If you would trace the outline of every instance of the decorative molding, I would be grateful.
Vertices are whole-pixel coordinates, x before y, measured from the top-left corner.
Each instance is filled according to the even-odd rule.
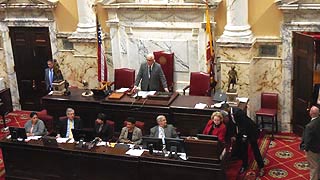
[[[123,9],[121,8],[128,9],[134,9],[139,8],[140,10],[143,9],[205,9],[206,7],[205,1],[187,0],[177,2],[175,1],[162,0],[157,1],[153,0],[120,0],[122,1],[116,0],[101,0],[96,3],[102,4],[103,7],[107,9]],[[220,4],[221,0],[209,0],[209,8],[212,9],[216,9],[219,4]]]
[[[29,2],[13,3],[8,0],[3,0],[1,1],[0,2],[0,10],[3,9],[54,9],[59,1],[60,0],[33,0]]]

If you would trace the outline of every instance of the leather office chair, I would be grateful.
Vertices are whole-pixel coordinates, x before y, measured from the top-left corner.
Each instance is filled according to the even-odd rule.
[[[173,92],[174,82],[173,71],[174,73],[174,53],[170,53],[162,51],[155,51],[157,52],[153,52],[155,59],[156,62],[160,64],[164,74],[166,78],[168,88],[170,92]],[[163,89],[162,85],[160,82],[161,88],[162,89]]]
[[[206,73],[200,72],[191,72],[190,77],[190,85],[186,86],[183,90],[183,94],[185,95],[185,91],[189,88],[190,88],[189,93],[189,95],[200,96],[211,96],[212,87],[210,85],[210,75]]]
[[[264,128],[264,124],[270,124],[272,125],[272,129],[271,134],[272,132],[272,139],[275,132],[278,132],[278,123],[277,119],[278,103],[278,94],[276,93],[262,93],[261,96],[261,108],[257,111],[256,112],[256,123],[259,127],[259,116],[261,119],[261,124],[262,128]],[[266,122],[264,121],[264,117],[268,117],[271,118],[271,122]],[[276,130],[276,131],[274,131],[274,125]]]
[[[140,129],[141,129],[143,136],[144,134],[144,127],[145,123],[141,121],[136,121],[135,124],[135,126],[139,128]],[[124,125],[122,126],[126,126],[127,125],[127,121],[124,121]]]
[[[115,81],[111,83],[110,86],[114,85],[114,90],[122,88],[133,88],[135,80],[135,70],[133,69],[125,68],[121,68],[119,69],[115,69],[114,80]]]

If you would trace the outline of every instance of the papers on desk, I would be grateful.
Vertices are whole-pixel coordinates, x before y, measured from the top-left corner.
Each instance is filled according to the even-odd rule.
[[[211,104],[211,108],[221,108],[223,106],[221,105],[225,103],[225,101],[221,101],[223,102],[213,104],[212,106]]]
[[[58,138],[56,139],[58,143],[74,143],[74,139],[66,138]]]
[[[141,156],[144,151],[143,149],[129,149],[125,154],[132,156]]]
[[[141,96],[143,98],[147,98],[148,95],[153,95],[157,92],[155,91],[139,91],[132,97],[136,98],[134,97]]]
[[[33,140],[38,140],[43,136],[31,136],[27,137],[26,141]]]
[[[129,88],[121,88],[115,91],[118,92],[122,92],[123,93],[129,90]]]
[[[240,101],[238,102],[247,103],[248,102],[248,98],[244,97],[239,97],[236,99]]]
[[[207,107],[207,104],[201,103],[197,103],[194,108],[197,109],[203,109]]]
[[[107,146],[107,142],[103,141],[99,142],[95,145],[98,146]]]

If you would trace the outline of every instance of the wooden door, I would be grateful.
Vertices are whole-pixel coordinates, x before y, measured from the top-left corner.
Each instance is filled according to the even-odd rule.
[[[315,60],[315,42],[314,38],[310,35],[298,32],[293,32],[293,77],[292,81],[293,87],[293,132],[299,135],[302,135],[303,130],[306,124],[310,121],[310,117],[308,111],[310,104],[312,96],[313,86],[313,76]]]
[[[17,77],[17,81],[19,90],[20,100],[21,105],[23,110],[40,110],[40,98],[47,93],[46,92],[44,81],[44,70],[47,66],[47,60],[52,58],[50,42],[48,28],[29,28],[13,27],[9,29],[13,52],[14,57],[15,69]]]

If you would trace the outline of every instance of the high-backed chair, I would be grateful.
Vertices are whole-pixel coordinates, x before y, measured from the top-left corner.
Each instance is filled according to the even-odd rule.
[[[272,129],[271,134],[272,132],[272,139],[273,137],[274,132],[279,132],[278,131],[278,123],[277,119],[278,103],[278,94],[276,93],[262,93],[261,96],[261,108],[257,111],[256,112],[256,124],[259,125],[259,116],[261,119],[261,124],[262,128],[264,128],[264,124],[270,124],[272,125]],[[268,117],[271,118],[271,122],[266,122],[264,121],[264,117]],[[274,126],[276,130],[277,131],[274,131]]]
[[[47,110],[45,109],[43,109],[43,110],[37,113],[38,114],[38,118],[43,121],[48,132],[48,134],[51,134],[53,132],[54,128],[53,120],[54,120],[53,116],[47,114]]]
[[[144,134],[144,127],[145,123],[141,121],[136,121],[135,124],[135,126],[139,128],[140,129],[141,129],[143,136]],[[128,125],[127,124],[127,121],[124,121],[124,126]]]
[[[121,68],[119,69],[115,69],[114,80],[115,81],[111,83],[110,86],[114,85],[114,90],[122,88],[133,88],[135,80],[135,70],[133,69],[125,68]]]
[[[174,53],[170,53],[162,51],[156,51],[158,52],[153,52],[155,59],[156,62],[160,64],[164,74],[166,78],[168,88],[171,93],[173,91],[174,83],[174,79],[173,75],[174,69]],[[161,89],[163,89],[162,84],[161,85]]]
[[[211,96],[212,87],[210,85],[210,75],[206,73],[202,72],[191,72],[190,77],[190,85],[186,86],[183,90],[183,94],[185,95],[185,91],[189,88],[189,95],[200,96]]]

